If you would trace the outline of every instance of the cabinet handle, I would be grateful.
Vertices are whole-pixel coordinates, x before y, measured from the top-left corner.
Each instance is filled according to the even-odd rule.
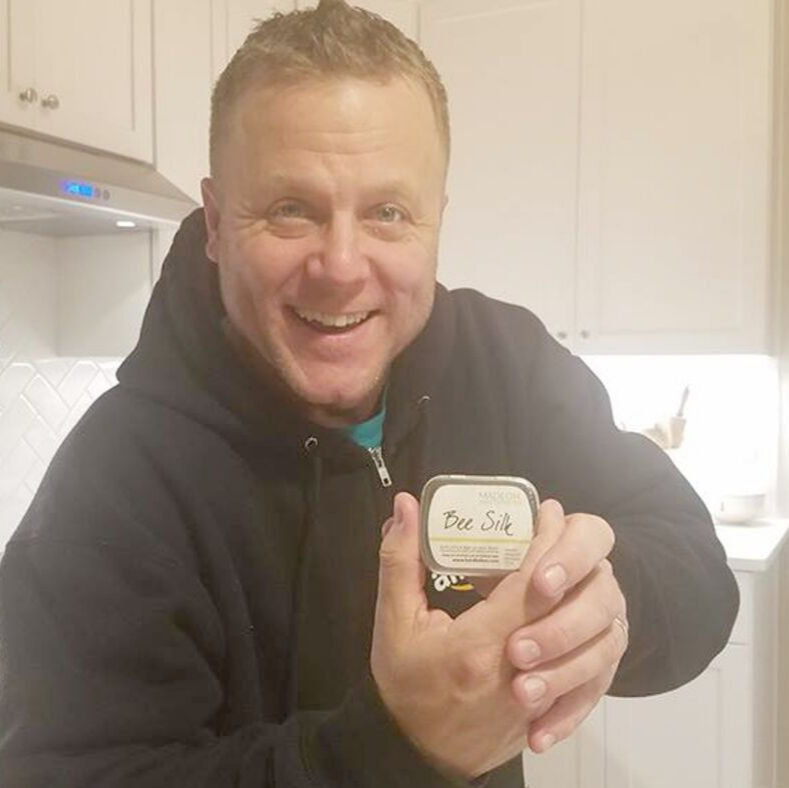
[[[582,339],[589,339],[590,337],[590,332],[585,329],[580,331],[580,335]]]
[[[42,99],[41,105],[45,108],[55,110],[59,108],[60,104],[58,97],[54,94],[51,94]]]
[[[29,103],[34,103],[38,101],[38,96],[37,91],[31,87],[19,93],[19,99],[24,102]]]

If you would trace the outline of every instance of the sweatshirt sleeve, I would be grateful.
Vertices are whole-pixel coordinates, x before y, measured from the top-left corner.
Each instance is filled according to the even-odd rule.
[[[540,326],[531,376],[530,414],[534,432],[531,452],[541,496],[558,498],[568,512],[585,512],[601,516],[612,526],[617,541],[609,558],[627,603],[631,641],[609,692],[614,696],[650,695],[674,689],[699,675],[726,643],[739,608],[739,591],[705,505],[664,452],[643,436],[618,430],[613,421],[609,398],[603,386],[583,362],[570,354]]]
[[[222,689],[221,630],[209,603],[185,568],[163,560],[142,560],[139,554],[106,544],[86,544],[46,537],[11,540],[0,564],[0,772],[3,788],[90,788],[169,788],[179,786],[214,788],[326,788],[376,785],[382,788],[449,788],[460,784],[432,769],[391,721],[370,677],[353,689],[340,707],[329,711],[297,713],[279,724],[261,722],[219,732],[216,723],[225,700]]]

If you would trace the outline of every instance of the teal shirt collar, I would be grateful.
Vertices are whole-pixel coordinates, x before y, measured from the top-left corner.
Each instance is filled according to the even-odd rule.
[[[364,422],[354,425],[345,428],[346,433],[351,440],[366,449],[376,448],[381,446],[383,437],[383,427],[386,411],[385,401],[379,412],[371,418]]]

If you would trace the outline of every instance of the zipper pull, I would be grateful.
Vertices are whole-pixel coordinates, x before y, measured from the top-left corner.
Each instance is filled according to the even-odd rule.
[[[388,487],[392,486],[392,480],[383,458],[382,448],[380,447],[368,448],[383,487]]]

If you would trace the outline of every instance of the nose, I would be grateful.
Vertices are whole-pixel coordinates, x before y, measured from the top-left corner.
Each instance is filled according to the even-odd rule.
[[[310,257],[308,263],[308,274],[311,279],[319,279],[337,286],[350,287],[363,283],[369,274],[369,262],[361,247],[362,236],[355,217],[347,213],[334,215],[325,225],[321,237],[321,245]]]

